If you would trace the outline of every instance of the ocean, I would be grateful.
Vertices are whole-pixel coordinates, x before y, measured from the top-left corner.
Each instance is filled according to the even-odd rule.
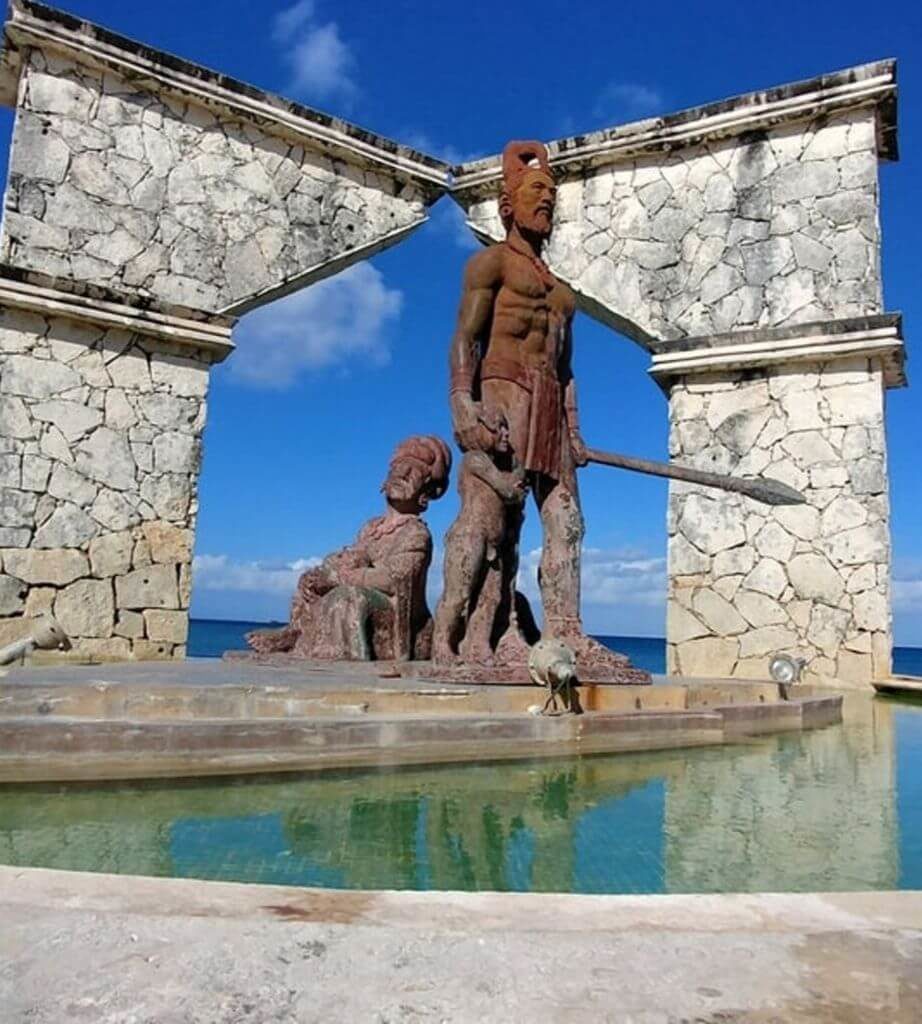
[[[246,650],[245,634],[251,630],[276,627],[281,623],[267,623],[197,619],[190,620],[188,655],[194,657],[219,657],[227,650]],[[596,638],[610,648],[628,656],[633,664],[650,672],[660,674],[665,672],[665,640],[661,638],[610,636],[601,635]],[[894,652],[894,673],[899,674],[922,676],[922,648],[908,647],[895,647]]]

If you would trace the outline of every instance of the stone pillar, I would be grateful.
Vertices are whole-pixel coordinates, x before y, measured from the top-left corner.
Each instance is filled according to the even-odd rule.
[[[444,190],[448,165],[356,127],[27,0],[13,0],[4,29],[0,101],[16,107],[0,252],[0,644],[27,634],[29,617],[51,610],[74,641],[76,658],[181,656],[185,653],[198,479],[209,367],[229,353],[233,317],[329,275],[398,241],[426,220],[428,207]]]
[[[74,642],[77,657],[98,659],[184,656],[201,445],[210,364],[230,353],[230,325],[173,317],[0,279],[0,611],[0,645],[28,634],[30,617],[51,611]]]
[[[885,316],[779,330],[766,330],[707,339],[697,347],[663,344],[652,369],[669,391],[670,455],[682,464],[740,476],[768,476],[790,484],[806,497],[804,505],[773,507],[727,493],[674,482],[670,487],[667,632],[668,670],[678,674],[765,677],[772,654],[783,652],[806,658],[806,679],[862,683],[889,675],[891,653],[890,550],[884,409],[886,388],[904,384],[898,318]]]

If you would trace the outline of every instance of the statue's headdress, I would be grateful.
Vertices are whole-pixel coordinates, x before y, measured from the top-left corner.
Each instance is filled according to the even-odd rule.
[[[499,203],[499,212],[505,228],[508,230],[512,222],[512,197],[527,173],[533,170],[539,170],[553,178],[546,146],[538,141],[510,141],[504,149],[502,156],[502,167],[503,185]]]
[[[437,498],[442,496],[447,490],[452,462],[451,450],[443,440],[433,435],[417,435],[406,438],[398,444],[390,460],[391,468],[397,463],[411,463],[430,483],[432,497]]]

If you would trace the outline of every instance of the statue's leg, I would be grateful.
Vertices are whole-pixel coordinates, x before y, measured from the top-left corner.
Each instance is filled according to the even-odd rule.
[[[432,660],[438,664],[447,664],[457,660],[458,648],[463,637],[471,603],[482,575],[486,551],[485,539],[475,524],[459,518],[447,533],[444,561],[443,592],[435,612],[432,648]]]
[[[482,581],[476,591],[476,598],[471,609],[463,641],[460,648],[463,661],[489,665],[493,660],[493,636],[496,617],[502,600],[502,579],[498,564],[486,564],[482,576]]]
[[[322,605],[315,620],[322,635],[317,638],[318,658],[334,660],[371,661],[368,624],[372,609],[368,594],[363,588],[340,585],[322,598]]]
[[[536,483],[535,494],[543,525],[543,545],[539,571],[539,579],[544,615],[544,631],[546,635],[565,635],[581,632],[580,607],[580,587],[581,547],[584,534],[584,526],[575,474],[572,468],[567,467],[558,482],[543,477]]]

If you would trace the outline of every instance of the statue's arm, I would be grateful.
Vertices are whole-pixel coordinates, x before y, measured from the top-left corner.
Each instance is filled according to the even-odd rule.
[[[500,277],[500,257],[495,247],[476,254],[470,259],[466,267],[459,313],[450,349],[450,403],[454,430],[457,441],[464,451],[480,448],[482,433],[479,428],[478,414],[472,391],[481,356],[480,342],[489,325]]]
[[[393,548],[376,564],[344,570],[340,575],[343,583],[350,585],[376,589],[388,595],[394,595],[402,581],[415,579],[419,573],[425,573],[431,560],[431,539],[424,525],[421,529],[404,529],[394,535]]]
[[[510,471],[500,470],[487,453],[480,451],[472,451],[464,455],[464,468],[488,486],[505,502],[514,504],[523,501],[525,496],[525,472],[519,467]]]
[[[572,371],[572,326],[575,303],[566,318],[563,329],[567,333],[564,340],[561,373],[561,379],[565,381],[564,400],[565,418],[572,452],[577,466],[587,465],[586,446],[581,434],[579,420],[576,383]]]

